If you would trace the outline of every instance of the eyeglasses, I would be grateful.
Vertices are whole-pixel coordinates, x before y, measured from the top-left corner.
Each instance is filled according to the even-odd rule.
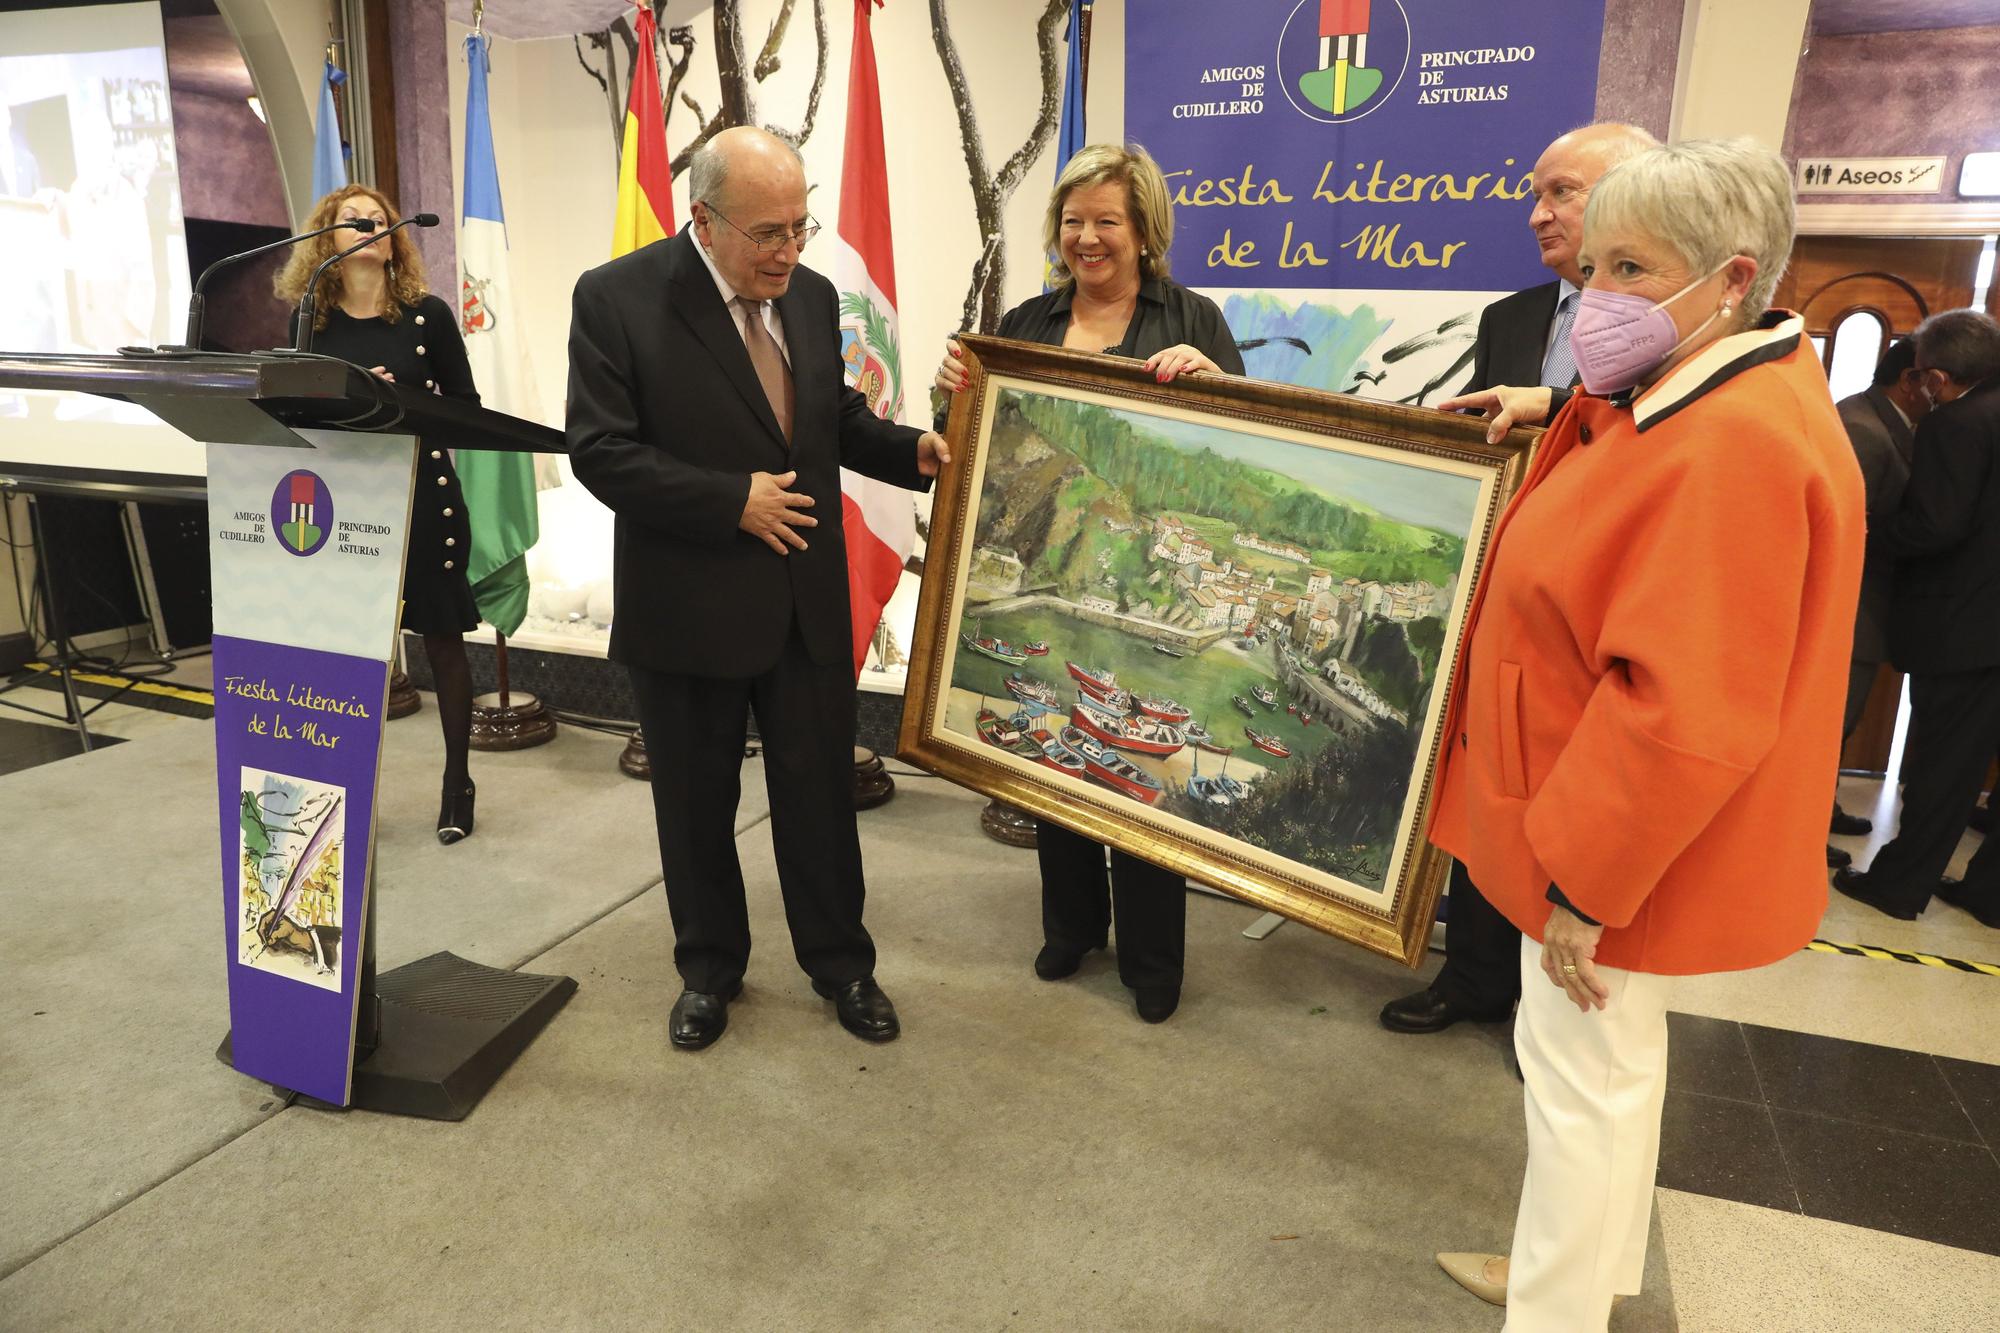
[[[747,238],[760,253],[775,253],[782,250],[789,243],[795,243],[801,250],[822,228],[809,214],[807,223],[795,229],[775,228],[756,233],[747,231],[704,201],[708,212],[724,221]]]

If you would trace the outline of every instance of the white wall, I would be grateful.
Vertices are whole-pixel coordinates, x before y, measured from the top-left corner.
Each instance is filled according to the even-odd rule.
[[[1776,151],[1783,147],[1798,63],[1803,51],[1812,0],[1704,0],[1691,12],[1682,47],[1679,86],[1670,138],[1676,139],[1750,136]]]

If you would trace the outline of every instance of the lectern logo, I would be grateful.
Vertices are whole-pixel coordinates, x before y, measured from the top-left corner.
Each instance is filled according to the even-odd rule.
[[[1308,118],[1328,124],[1343,124],[1374,112],[1397,89],[1405,71],[1412,42],[1408,16],[1399,0],[1298,0],[1281,31],[1276,59],[1279,86],[1293,107]]]
[[[330,493],[323,479],[310,471],[300,470],[288,474],[279,481],[272,500],[272,525],[281,546],[294,555],[311,556],[323,547],[333,529],[333,506]]]

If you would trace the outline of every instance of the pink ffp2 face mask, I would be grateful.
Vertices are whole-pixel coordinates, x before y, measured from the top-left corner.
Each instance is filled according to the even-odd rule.
[[[1701,276],[1657,305],[1637,295],[1588,288],[1580,291],[1577,315],[1570,333],[1572,355],[1586,392],[1603,395],[1632,387],[1648,373],[1663,364],[1688,341],[1707,328],[1721,312],[1714,313],[1685,338],[1676,338],[1677,328],[1666,308],[1719,272],[1721,267]]]

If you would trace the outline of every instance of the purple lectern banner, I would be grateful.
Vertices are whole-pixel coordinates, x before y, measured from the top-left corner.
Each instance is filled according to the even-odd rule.
[[[238,1069],[336,1105],[348,1102],[373,831],[371,827],[389,672],[384,661],[218,635],[213,640],[221,849],[224,882],[236,888],[224,896],[233,1054]]]

